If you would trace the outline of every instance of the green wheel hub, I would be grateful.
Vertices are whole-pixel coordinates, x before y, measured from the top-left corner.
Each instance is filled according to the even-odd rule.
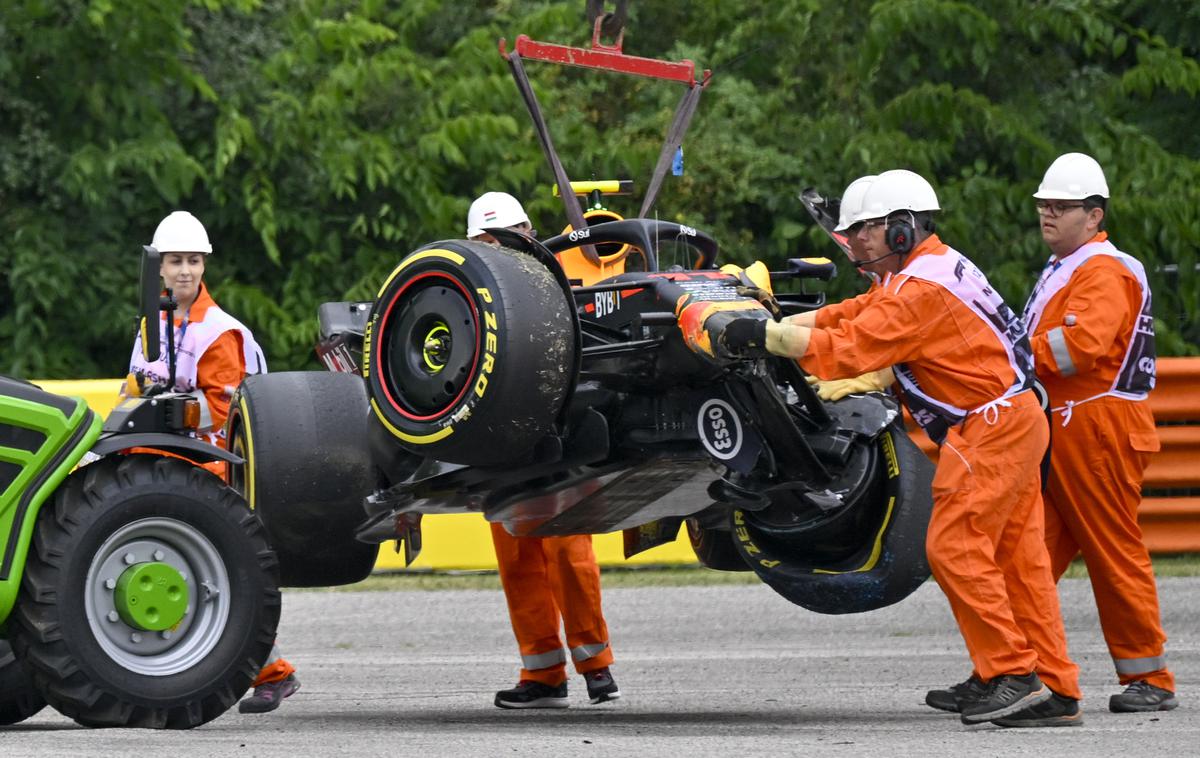
[[[181,573],[171,565],[155,561],[135,564],[126,569],[117,580],[114,595],[115,609],[124,623],[133,628],[148,631],[163,631],[175,627],[183,618],[188,608],[188,597],[187,586]]]

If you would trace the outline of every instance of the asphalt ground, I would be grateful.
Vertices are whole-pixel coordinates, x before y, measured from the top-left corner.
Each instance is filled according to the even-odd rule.
[[[303,688],[272,714],[254,716],[231,713],[192,731],[87,730],[48,709],[22,724],[0,730],[0,756],[478,756],[731,756],[735,755],[878,756],[1189,756],[1200,751],[1200,577],[1159,579],[1171,664],[1177,676],[1181,708],[1167,713],[1120,715],[1107,712],[1108,696],[1118,691],[1086,579],[1066,579],[1060,586],[1071,651],[1082,668],[1085,723],[1077,728],[1031,729],[962,726],[956,715],[937,713],[923,704],[925,690],[963,680],[970,667],[944,597],[931,581],[899,605],[860,616],[821,616],[793,606],[761,585],[625,588],[606,591],[605,607],[617,661],[612,668],[624,696],[616,703],[588,706],[581,677],[571,677],[571,708],[557,711],[503,711],[492,706],[493,691],[516,683],[517,659],[501,593],[489,590],[353,592],[286,592],[279,644],[297,666]]]

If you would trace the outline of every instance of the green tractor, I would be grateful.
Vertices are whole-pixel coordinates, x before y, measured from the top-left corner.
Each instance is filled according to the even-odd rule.
[[[173,381],[124,400],[104,422],[81,399],[57,396],[19,379],[0,377],[0,725],[19,723],[49,705],[84,725],[188,729],[212,720],[232,706],[250,686],[271,649],[280,612],[277,564],[258,520],[240,495],[196,464],[220,459],[239,464],[241,459],[189,435],[197,410],[195,397],[166,390]],[[173,351],[173,298],[160,298],[157,251],[146,248],[141,273],[142,345],[149,362],[160,354],[159,311],[166,310],[168,352]]]

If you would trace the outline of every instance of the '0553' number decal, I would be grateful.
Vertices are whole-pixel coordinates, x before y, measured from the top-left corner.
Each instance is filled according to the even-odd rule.
[[[707,400],[700,408],[697,419],[701,442],[710,455],[720,460],[728,461],[736,457],[741,450],[744,437],[741,421],[732,406],[724,400],[715,398]]]

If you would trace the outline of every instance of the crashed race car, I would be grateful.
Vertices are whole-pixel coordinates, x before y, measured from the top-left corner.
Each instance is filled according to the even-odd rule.
[[[240,386],[227,423],[232,449],[246,464],[230,467],[231,482],[259,513],[279,558],[283,585],[349,584],[371,572],[380,543],[397,539],[410,562],[420,548],[422,514],[478,512],[517,535],[545,536],[623,531],[627,556],[674,539],[683,521],[700,563],[718,570],[751,570],[788,600],[824,614],[866,611],[897,602],[928,578],[923,545],[931,507],[932,464],[906,435],[895,400],[878,393],[821,402],[794,360],[728,355],[698,328],[712,312],[777,318],[822,306],[824,295],[804,292],[803,281],[832,277],[834,265],[825,259],[792,259],[783,271],[769,272],[764,265],[718,271],[718,243],[699,228],[647,218],[711,73],[696,74],[694,63],[636,58],[600,41],[603,18],[596,18],[590,50],[518,38],[511,53],[500,43],[547,157],[569,224],[564,234],[542,241],[506,229],[486,229],[500,244],[450,239],[422,246],[400,260],[372,302],[323,304],[318,354],[332,371],[252,375]],[[637,218],[623,219],[600,206],[602,194],[627,194],[628,182],[571,183],[556,153],[522,63],[523,57],[680,82],[686,86]],[[800,280],[796,294],[777,294],[774,284]],[[686,260],[688,264],[660,267],[659,260]],[[592,199],[585,214],[576,195]]]
[[[378,543],[400,538],[412,557],[420,546],[419,515],[477,511],[516,534],[541,536],[624,531],[627,555],[674,539],[683,521],[700,562],[714,569],[750,570],[791,602],[825,614],[866,611],[901,600],[929,576],[922,546],[931,506],[931,464],[905,433],[895,400],[877,392],[823,403],[794,361],[778,358],[740,358],[686,339],[679,320],[716,309],[773,318],[761,302],[765,288],[744,273],[715,270],[717,244],[704,232],[670,222],[629,218],[589,228],[586,239],[596,245],[628,245],[645,252],[645,271],[625,272],[590,286],[572,285],[554,258],[584,238],[572,232],[540,242],[515,232],[491,230],[504,245],[445,240],[424,246],[401,260],[372,303],[329,303],[321,308],[322,355],[338,372],[290,372],[249,377],[239,390],[228,428],[234,451],[247,460],[231,474],[257,510],[279,555],[284,585],[353,582],[370,572]],[[684,242],[697,253],[695,268],[658,270],[659,244]],[[829,261],[796,259],[770,280],[825,278],[834,272]],[[771,296],[779,315],[802,312],[823,302],[819,293]]]

